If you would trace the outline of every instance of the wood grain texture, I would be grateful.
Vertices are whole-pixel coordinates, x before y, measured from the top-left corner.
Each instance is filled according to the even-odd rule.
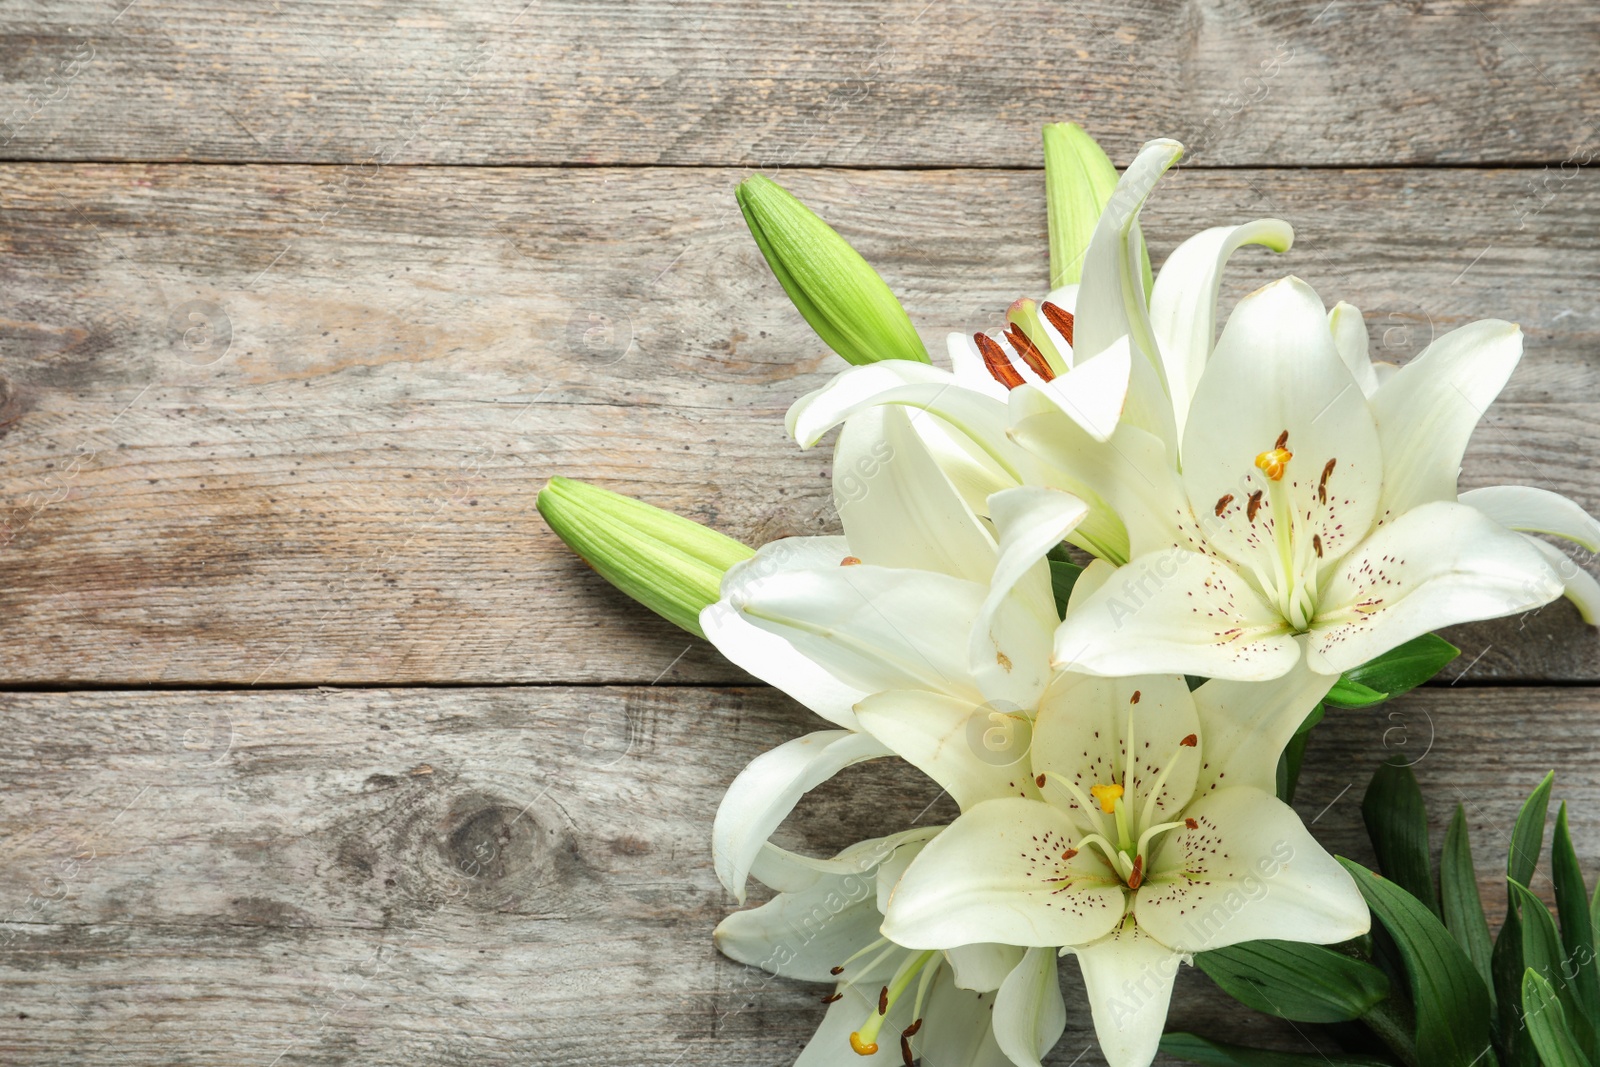
[[[580,688],[1,695],[10,742],[0,750],[0,841],[0,1057],[9,1063],[527,1064],[574,1066],[632,1063],[788,1064],[821,1015],[815,987],[764,977],[717,956],[710,931],[731,906],[709,865],[710,818],[724,786],[751,757],[819,723],[770,689]],[[1588,879],[1600,872],[1600,783],[1586,748],[1523,742],[1592,730],[1592,700],[1566,689],[1486,689],[1413,695],[1385,708],[1334,716],[1315,733],[1297,806],[1328,848],[1365,859],[1358,800],[1374,765],[1397,751],[1413,759],[1432,808],[1436,849],[1452,803],[1465,802],[1490,915],[1503,907],[1503,847],[1521,797],[1553,765]],[[867,835],[952,817],[950,801],[904,764],[856,767],[809,799],[779,834],[784,845],[823,854]],[[1185,972],[1171,1025],[1287,1048],[1306,1048],[1294,1030],[1223,1006],[1199,974]],[[1051,1063],[1098,1064],[1086,1012],[1074,965],[1065,964],[1070,1026]]]
[[[1053,0],[1009,0],[1005,3],[825,0],[814,3],[498,0],[488,3],[168,0],[30,0],[0,12],[0,137],[8,158],[467,163],[929,166],[1038,166],[1040,122],[1078,119],[1124,155],[1146,137],[1169,134],[1190,143],[1204,162],[1232,165],[1555,162],[1600,150],[1594,119],[1600,104],[1600,11],[1563,0],[1138,0],[1088,0],[1065,11]]]
[[[827,448],[801,454],[782,432],[783,409],[840,368],[792,309],[750,242],[730,196],[737,171],[386,168],[360,180],[323,168],[15,165],[0,169],[0,428],[6,475],[0,490],[0,637],[11,682],[112,684],[743,681],[707,647],[635,609],[576,561],[536,516],[533,496],[552,473],[590,479],[697,518],[749,543],[834,529]],[[1525,211],[1528,171],[1187,171],[1176,174],[1146,214],[1158,256],[1199,225],[1276,213],[1300,226],[1297,248],[1281,258],[1255,249],[1237,257],[1226,300],[1290,270],[1365,309],[1375,349],[1402,361],[1443,330],[1486,315],[1522,321],[1529,353],[1469,450],[1462,485],[1516,482],[1555,488],[1600,512],[1595,466],[1600,370],[1600,186],[1586,170],[1562,185],[1541,212]],[[946,330],[987,328],[1018,294],[1037,292],[1046,267],[1038,174],[1028,172],[810,172],[789,175],[794,189],[826,210],[892,282],[936,352]],[[1470,682],[1600,679],[1600,642],[1563,603],[1534,616],[1460,631]]]

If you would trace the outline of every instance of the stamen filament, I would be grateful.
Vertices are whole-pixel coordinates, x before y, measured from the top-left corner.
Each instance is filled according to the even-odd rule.
[[[1138,840],[1135,851],[1137,855],[1143,856],[1147,854],[1147,848],[1150,841],[1154,836],[1185,825],[1185,821],[1180,821],[1169,822],[1153,825],[1143,831]]]
[[[846,967],[860,957],[889,943],[887,938],[881,937],[855,953],[832,970],[833,975],[840,975]]]
[[[1092,833],[1080,839],[1076,847],[1076,852],[1092,845],[1099,849],[1113,870],[1122,875],[1126,873],[1123,869],[1124,865],[1118,850],[1111,842],[1101,835]]]
[[[1187,746],[1180,742],[1179,746],[1167,760],[1146,798],[1140,819],[1140,825],[1148,825],[1155,814],[1155,807],[1159,796],[1169,776],[1177,761],[1182,755],[1184,748],[1194,746]],[[1142,842],[1138,850],[1143,851]],[[1145,835],[1141,835],[1141,843]]]

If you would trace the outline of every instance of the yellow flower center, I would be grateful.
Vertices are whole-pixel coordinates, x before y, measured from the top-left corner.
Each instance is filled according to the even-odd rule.
[[[1090,792],[1101,807],[1102,813],[1113,814],[1116,809],[1116,802],[1125,794],[1123,785],[1113,783],[1108,785],[1102,785],[1098,784],[1091,786]]]

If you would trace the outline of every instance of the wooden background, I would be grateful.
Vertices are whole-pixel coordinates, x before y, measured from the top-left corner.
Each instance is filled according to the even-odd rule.
[[[802,454],[782,434],[782,410],[840,367],[793,311],[746,236],[730,191],[749,172],[771,173],[826,213],[885,274],[927,339],[987,324],[1046,277],[1039,124],[1078,119],[1123,163],[1148,136],[1176,136],[1192,150],[1145,216],[1158,256],[1199,225],[1279,214],[1300,234],[1289,256],[1240,255],[1227,299],[1289,270],[1365,311],[1374,346],[1403,361],[1439,332],[1486,315],[1520,321],[1528,355],[1469,450],[1463,486],[1517,482],[1554,488],[1600,512],[1600,182],[1600,8],[1573,0],[811,1],[14,0],[0,5],[0,1030],[5,1064],[789,1064],[820,1016],[816,989],[764,978],[716,956],[708,935],[730,904],[709,868],[709,820],[721,790],[749,757],[814,726],[808,715],[613,592],[571,557],[534,512],[536,489],[555,472],[594,480],[695,517],[747,542],[834,529],[827,449]],[[1390,707],[1336,715],[1315,735],[1298,806],[1331,848],[1364,857],[1358,801],[1371,767],[1396,751],[1414,760],[1437,824],[1464,803],[1491,901],[1517,802],[1553,766],[1591,882],[1600,871],[1600,640],[1561,602],[1534,615],[1456,630],[1464,655],[1439,683]],[[781,833],[788,845],[820,851],[951,811],[915,774],[868,765],[829,785]],[[1172,1023],[1304,1050],[1294,1027],[1219,1013],[1201,975],[1181,981]],[[1070,1027],[1051,1064],[1100,1064],[1072,965],[1066,966]]]

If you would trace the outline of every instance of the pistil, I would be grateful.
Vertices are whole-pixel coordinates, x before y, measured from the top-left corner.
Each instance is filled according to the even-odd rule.
[[[875,1054],[878,1050],[876,1039],[889,1011],[904,993],[912,981],[937,954],[931,950],[909,955],[888,985],[884,986],[880,993],[876,1011],[870,1016],[860,1029],[851,1033],[849,1038],[852,1049],[859,1055],[868,1056]]]

